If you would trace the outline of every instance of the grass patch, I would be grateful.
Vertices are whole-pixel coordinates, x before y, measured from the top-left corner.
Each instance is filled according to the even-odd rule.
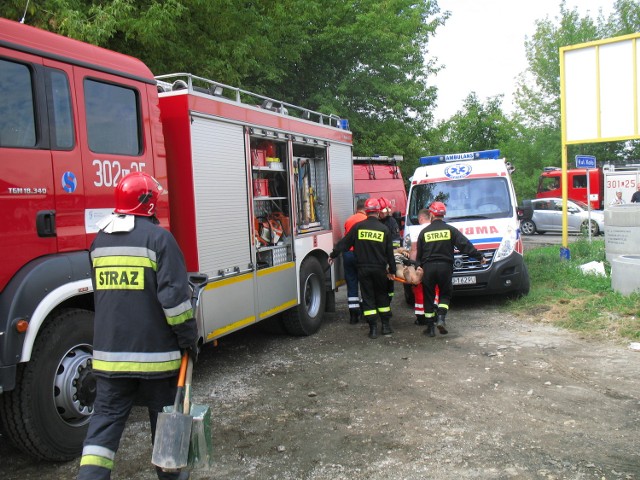
[[[571,260],[560,260],[559,247],[543,247],[532,249],[524,254],[531,281],[531,288],[528,296],[507,303],[506,308],[513,313],[534,318],[535,320],[548,322],[560,327],[580,332],[586,336],[605,336],[618,341],[640,341],[640,294],[636,293],[625,297],[611,289],[610,266],[605,257],[604,240],[595,240],[579,239],[570,245]],[[579,266],[592,261],[604,262],[606,277],[582,273]]]

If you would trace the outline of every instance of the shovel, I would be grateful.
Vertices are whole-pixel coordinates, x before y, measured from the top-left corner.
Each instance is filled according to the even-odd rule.
[[[192,419],[190,415],[180,412],[181,402],[183,393],[189,354],[184,353],[182,360],[178,380],[178,387],[173,407],[165,407],[163,412],[158,415],[157,425],[152,457],[153,464],[165,471],[176,471],[187,466],[191,431],[192,427]]]
[[[191,437],[188,455],[188,467],[192,470],[206,470],[210,469],[213,455],[211,423],[211,412],[209,406],[191,403],[191,385],[193,362],[189,358],[187,369],[185,384],[185,397],[182,411],[189,412],[192,419]]]

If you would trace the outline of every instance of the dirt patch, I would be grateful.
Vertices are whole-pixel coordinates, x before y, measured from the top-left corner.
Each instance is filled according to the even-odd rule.
[[[194,372],[195,402],[211,404],[214,424],[215,466],[211,472],[192,472],[193,479],[403,479],[640,479],[640,354],[620,345],[585,339],[547,324],[502,313],[498,305],[487,299],[454,299],[448,321],[449,335],[426,338],[398,289],[393,305],[392,336],[369,340],[365,324],[349,325],[344,290],[338,294],[338,312],[330,315],[318,334],[304,339],[270,335],[253,328],[223,338],[217,348],[205,348]],[[145,412],[135,411],[118,454],[113,479],[154,479]],[[77,471],[77,461],[66,464],[37,463],[14,450],[0,437],[1,473],[4,480],[55,478],[72,479]],[[556,315],[549,309],[544,317]]]

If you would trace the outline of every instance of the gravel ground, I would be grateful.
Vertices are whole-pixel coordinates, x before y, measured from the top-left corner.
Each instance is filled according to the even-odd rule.
[[[266,333],[254,327],[221,339],[218,347],[205,347],[194,371],[194,402],[211,405],[213,416],[214,467],[209,471],[193,471],[191,479],[351,479],[640,479],[640,354],[620,344],[597,342],[549,326],[543,317],[532,320],[499,313],[498,304],[489,299],[454,299],[448,321],[450,334],[430,339],[422,334],[423,327],[414,326],[412,309],[405,305],[400,287],[392,306],[394,335],[370,341],[365,324],[349,325],[344,288],[337,294],[337,312],[329,315],[321,331],[311,337],[294,338]],[[154,479],[145,411],[135,410],[119,451],[113,479]],[[77,474],[78,461],[62,464],[40,463],[18,452],[0,436],[0,472],[2,480],[71,479]]]

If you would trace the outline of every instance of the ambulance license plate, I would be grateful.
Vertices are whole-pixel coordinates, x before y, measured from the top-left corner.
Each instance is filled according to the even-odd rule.
[[[452,280],[452,284],[455,285],[462,285],[475,284],[476,282],[476,276],[462,276],[460,277],[453,277]]]

